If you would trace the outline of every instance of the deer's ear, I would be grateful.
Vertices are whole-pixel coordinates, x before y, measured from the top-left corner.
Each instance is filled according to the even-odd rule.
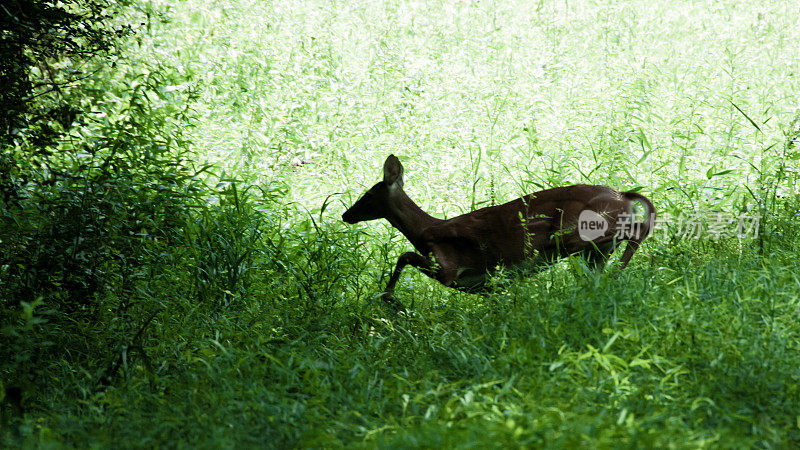
[[[402,187],[403,185],[403,168],[398,158],[392,154],[388,156],[384,164],[384,181],[387,185],[391,186],[397,183],[397,186]]]

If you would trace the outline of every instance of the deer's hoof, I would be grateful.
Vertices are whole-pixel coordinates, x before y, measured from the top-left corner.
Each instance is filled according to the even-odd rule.
[[[383,292],[380,296],[383,301],[396,312],[405,312],[406,310],[402,303],[397,300],[393,297],[392,293],[388,292]]]

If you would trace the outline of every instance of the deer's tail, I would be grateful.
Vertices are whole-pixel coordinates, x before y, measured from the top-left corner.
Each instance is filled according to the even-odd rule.
[[[639,247],[641,243],[650,233],[656,217],[656,211],[654,206],[648,198],[636,192],[628,191],[621,194],[631,202],[631,215],[634,211],[633,202],[636,201],[640,202],[646,209],[644,221],[637,221],[632,217],[633,222],[630,235],[626,240],[628,241],[624,252],[620,259],[620,264],[619,269],[625,268],[635,252]]]

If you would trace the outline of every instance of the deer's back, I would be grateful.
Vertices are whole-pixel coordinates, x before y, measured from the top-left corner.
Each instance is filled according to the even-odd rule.
[[[618,191],[604,186],[584,185],[573,185],[539,191],[500,205],[485,207],[438,223],[427,228],[424,233],[427,248],[419,249],[422,253],[433,253],[436,258],[445,257],[456,260],[459,267],[468,267],[480,271],[492,270],[498,265],[513,265],[536,254],[555,257],[590,248],[592,244],[581,239],[577,232],[577,223],[580,212],[588,209],[605,215],[615,223],[617,215],[622,211],[627,211],[627,203]]]

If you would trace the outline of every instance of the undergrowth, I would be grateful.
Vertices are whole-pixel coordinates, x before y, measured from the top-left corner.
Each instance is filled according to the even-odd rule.
[[[2,150],[0,296],[0,445],[12,447],[269,447],[570,447],[785,448],[800,445],[798,222],[798,71],[797,7],[780,1],[757,6],[731,1],[675,7],[670,2],[542,2],[532,5],[451,2],[338,4],[322,2],[174,2],[162,1],[122,3],[99,19],[102,30],[117,30],[114,45],[15,69],[54,90],[16,98],[31,108],[11,111]],[[378,299],[399,254],[411,246],[386,223],[343,224],[339,214],[380,176],[380,162],[391,152],[404,161],[408,194],[436,217],[448,217],[546,187],[583,182],[641,191],[653,200],[662,220],[625,270],[589,274],[578,259],[565,259],[546,271],[521,276],[500,272],[493,291],[479,296],[446,289],[409,268],[394,293],[409,309],[397,314]],[[732,233],[740,217],[758,225]],[[728,228],[705,234],[720,217]]]

